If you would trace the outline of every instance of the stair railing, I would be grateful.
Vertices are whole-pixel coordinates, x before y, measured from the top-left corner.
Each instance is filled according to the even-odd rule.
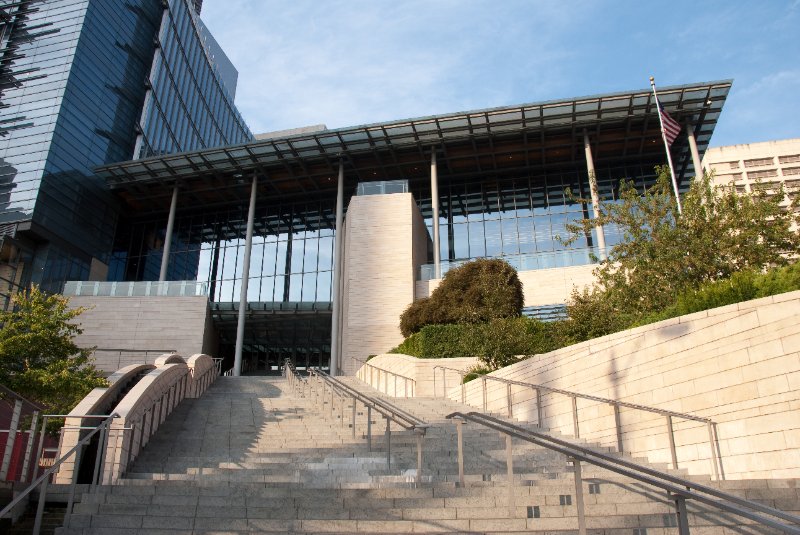
[[[318,369],[310,368],[308,373],[315,384],[314,394],[324,407],[327,390],[330,390],[330,408],[332,416],[334,408],[334,396],[340,397],[340,417],[344,426],[344,405],[347,398],[352,400],[352,412],[351,416],[352,436],[356,437],[357,409],[357,403],[361,403],[367,410],[367,429],[366,434],[368,450],[372,452],[372,410],[384,417],[386,423],[384,437],[387,459],[387,469],[391,469],[391,424],[393,423],[405,430],[413,431],[416,438],[417,465],[416,478],[419,483],[422,471],[423,459],[423,440],[429,425],[421,419],[386,401],[365,394],[353,388],[332,376]]]
[[[362,367],[357,374],[357,377],[366,383],[380,391],[389,395],[389,379],[392,378],[393,384],[393,396],[398,398],[398,379],[403,379],[403,397],[414,397],[416,393],[416,379],[387,370],[378,367],[371,364],[368,361],[352,357],[351,358],[356,361],[362,363]],[[383,388],[381,388],[381,379],[383,379]],[[374,379],[377,375],[377,380]]]
[[[111,415],[84,415],[77,417],[73,415],[44,415],[43,427],[49,418],[69,418],[102,419],[98,426],[66,426],[62,428],[71,431],[89,431],[87,435],[77,442],[75,446],[53,462],[52,466],[34,480],[31,484],[0,511],[0,518],[10,515],[38,486],[39,492],[37,508],[32,535],[39,535],[45,506],[50,479],[71,456],[75,455],[68,499],[64,520],[64,526],[69,527],[69,516],[73,507],[81,457],[84,447],[88,446],[94,436],[99,433],[97,450],[90,487],[93,493],[102,484],[104,459],[108,446],[110,426],[113,420],[119,417],[116,413]],[[42,449],[40,440],[39,450],[37,457],[37,468]]]
[[[580,427],[578,405],[578,399],[588,400],[613,406],[614,422],[618,452],[624,453],[623,434],[620,409],[625,408],[658,414],[665,417],[666,433],[668,437],[672,468],[679,469],[673,419],[681,419],[703,423],[707,429],[711,463],[715,480],[725,479],[717,444],[717,423],[708,418],[654,407],[631,403],[525,382],[487,375],[483,375],[476,379],[482,382],[482,411],[487,412],[488,406],[487,381],[495,381],[506,385],[506,401],[507,417],[514,418],[512,392],[512,385],[532,389],[535,395],[537,426],[542,427],[543,417],[543,394],[559,394],[570,398],[571,402],[574,438],[580,438]],[[466,404],[465,385],[463,380],[468,372],[442,366],[434,366],[434,396],[436,396],[436,369],[442,369],[443,396],[447,395],[446,371],[454,371],[461,375],[461,402]]]
[[[296,369],[296,368],[290,359],[286,359],[284,364],[281,369],[281,372],[284,378],[286,378],[290,385],[293,394],[297,395],[300,389],[299,395],[302,397],[306,397],[306,389],[308,385],[308,380],[303,378]]]
[[[724,512],[736,515],[789,534],[800,535],[800,517],[702,484],[566,441],[551,436],[541,431],[524,428],[485,414],[474,412],[465,413],[455,412],[446,417],[455,421],[457,429],[459,482],[461,486],[465,486],[464,476],[463,437],[462,427],[464,423],[471,422],[496,431],[505,437],[509,494],[508,499],[509,515],[514,516],[515,504],[512,438],[524,441],[563,454],[573,465],[579,535],[586,535],[586,529],[581,462],[585,462],[666,491],[669,497],[675,504],[679,535],[689,535],[689,528],[686,501],[692,500]]]

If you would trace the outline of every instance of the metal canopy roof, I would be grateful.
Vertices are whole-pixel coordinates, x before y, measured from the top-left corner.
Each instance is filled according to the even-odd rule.
[[[344,160],[347,187],[359,181],[404,179],[428,180],[430,151],[436,149],[440,181],[517,172],[531,168],[544,170],[584,163],[582,129],[589,131],[596,166],[634,159],[645,162],[664,160],[658,116],[651,89],[479,110],[291,135],[241,144],[99,166],[95,171],[137,213],[167,212],[173,185],[180,184],[182,206],[210,207],[238,204],[247,200],[252,173],[259,175],[259,197],[277,200],[304,200],[335,195],[339,159]],[[667,112],[679,122],[693,124],[700,152],[705,151],[733,81],[725,80],[661,88],[658,95]],[[679,176],[692,168],[685,135],[680,136],[673,146],[673,154],[685,154],[674,163]]]

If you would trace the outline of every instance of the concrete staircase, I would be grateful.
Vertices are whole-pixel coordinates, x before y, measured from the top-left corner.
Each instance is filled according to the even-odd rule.
[[[510,487],[506,477],[505,442],[495,432],[469,425],[464,425],[465,488],[458,485],[456,426],[443,417],[452,412],[474,410],[447,400],[418,398],[388,400],[432,424],[424,439],[422,474],[416,474],[416,436],[393,426],[390,465],[383,445],[384,420],[373,413],[373,452],[366,447],[366,414],[359,405],[354,438],[351,425],[352,411],[348,400],[341,411],[338,399],[331,408],[328,398],[295,392],[279,377],[220,378],[201,399],[184,401],[162,426],[120,483],[83,496],[60,534],[103,533],[235,534],[249,532],[341,533],[473,533],[574,532],[578,527],[572,467],[562,456],[526,443],[514,443],[514,478]],[[658,535],[677,532],[673,507],[664,493],[583,464],[584,498],[590,534]],[[800,511],[800,501],[794,479],[725,483],[730,491],[788,510]],[[742,524],[741,520],[691,506],[689,519],[694,533],[769,533],[764,527]],[[351,386],[374,396],[382,395],[354,378],[343,378]]]

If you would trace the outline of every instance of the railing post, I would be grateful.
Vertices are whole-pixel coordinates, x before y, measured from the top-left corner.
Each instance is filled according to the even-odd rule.
[[[436,397],[437,395],[437,390],[436,385],[437,381],[436,376],[437,375],[436,372],[437,367],[434,367],[433,370],[433,396]]]
[[[68,501],[63,521],[64,527],[68,529],[74,501],[75,487],[76,487],[80,461],[81,448],[77,448],[74,455],[73,470]]]
[[[47,489],[49,482],[49,477],[45,477],[41,484],[40,488],[40,492],[34,524],[32,535],[39,535],[40,533],[44,508],[46,500]]]
[[[586,535],[586,526],[582,479],[581,465],[579,459],[572,459],[574,470],[574,478],[576,498],[576,503],[579,531],[579,535]]]
[[[466,386],[464,380],[465,376],[463,373],[461,376],[461,403],[464,404],[465,402],[465,390]]]
[[[423,442],[423,435],[417,430],[415,430],[416,434],[417,452],[417,466],[416,481],[418,484],[421,480],[422,466],[422,460],[423,452],[422,454]]]
[[[22,408],[22,401],[19,399],[15,399],[12,416],[6,440],[5,450],[0,468],[0,480],[5,481],[7,478],[15,442]]]
[[[577,402],[577,397],[574,395],[571,396],[572,406],[573,425],[574,435],[575,438],[580,438],[579,427],[578,415]]]
[[[99,492],[99,488],[103,483],[104,469],[107,453],[110,431],[110,426],[111,420],[109,417],[106,421],[99,432],[98,449],[96,459],[95,471],[93,481],[96,477],[97,483],[93,489],[94,493]]]
[[[678,469],[678,464],[677,455],[674,438],[674,433],[673,426],[672,417],[669,413],[666,417],[670,451],[672,461],[673,469]]]
[[[386,447],[387,463],[387,470],[391,469],[391,436],[390,421],[388,417],[386,417],[385,442]]]
[[[20,481],[23,483],[27,482],[27,477],[30,470],[30,462],[33,449],[33,443],[35,442],[37,425],[38,423],[39,411],[34,411],[32,417],[31,425],[29,430],[24,459],[21,477]]]
[[[40,466],[41,457],[43,452],[43,445],[45,437],[48,420],[48,416],[44,415],[42,423],[42,428],[36,453],[34,471],[32,481],[34,481],[38,478]]]
[[[680,495],[674,495],[674,499],[676,507],[677,524],[679,535],[689,535],[690,531],[688,521],[688,516],[685,501],[685,497]]]
[[[619,453],[623,453],[623,439],[621,425],[621,418],[619,406],[616,402],[613,405],[614,411],[616,432],[617,438],[617,447]]]
[[[459,479],[459,483],[462,488],[465,487],[464,470],[463,442],[463,431],[462,427],[464,422],[459,417],[456,421],[457,438],[458,446],[458,461]]]
[[[354,395],[352,398],[352,437],[355,438],[356,434],[356,398]]]
[[[367,437],[368,451],[370,452],[372,451],[371,430],[372,423],[371,420],[371,406],[367,405]]]
[[[712,463],[714,476],[715,480],[720,481],[720,476],[719,461],[717,455],[714,424],[710,420],[707,424],[709,438],[710,454],[711,454],[710,458]],[[722,478],[724,480],[724,474]]]
[[[484,377],[482,377],[483,408],[483,412],[487,412],[487,379]]]
[[[507,385],[507,414],[508,418],[512,418],[513,416],[512,399],[512,393],[511,386],[512,386],[509,382]]]
[[[537,427],[542,428],[542,420],[543,422],[542,406],[540,388],[534,388],[536,398],[537,418]]]
[[[514,482],[513,459],[512,439],[511,435],[506,434],[505,436],[507,471],[508,499],[508,514],[509,518],[515,518],[515,495]]]

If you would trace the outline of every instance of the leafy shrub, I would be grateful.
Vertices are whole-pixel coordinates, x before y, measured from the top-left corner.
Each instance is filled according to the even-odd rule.
[[[471,325],[465,324],[429,325],[409,337],[391,352],[407,354],[421,358],[441,358],[478,357],[484,365],[491,369],[496,369],[514,363],[520,355],[529,355],[548,352],[559,347],[559,337],[553,333],[553,325],[529,318],[511,318],[497,319],[484,324]]]
[[[466,383],[487,374],[491,373],[493,370],[485,366],[481,365],[476,365],[466,370],[467,372],[463,378],[462,383]]]
[[[642,325],[709,309],[796,290],[800,290],[800,262],[786,266],[773,269],[765,273],[760,273],[750,270],[735,273],[728,279],[715,281],[702,286],[697,290],[689,291],[678,296],[674,304],[659,312],[643,317],[637,324]]]
[[[448,272],[429,298],[417,301],[408,306],[401,316],[400,325],[402,334],[407,337],[428,325],[443,324],[472,324],[485,323],[495,319],[516,317],[520,316],[523,303],[522,286],[515,269],[506,262],[498,259],[479,259],[465,264]]]

